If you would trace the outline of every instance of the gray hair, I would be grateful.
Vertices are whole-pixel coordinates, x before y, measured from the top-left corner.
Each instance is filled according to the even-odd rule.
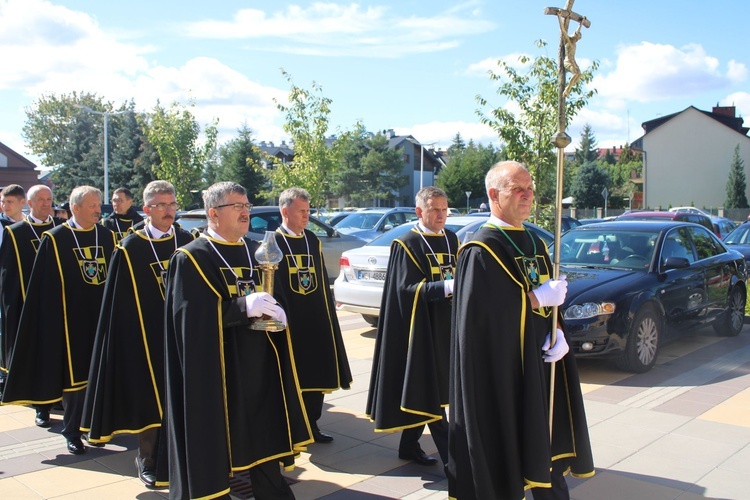
[[[27,192],[27,198],[33,200],[37,193],[44,191],[49,191],[50,195],[52,195],[52,191],[50,187],[44,184],[38,184],[31,187]]]
[[[292,187],[282,192],[279,196],[279,208],[282,209],[288,207],[292,204],[294,200],[300,198],[307,202],[311,201],[310,200],[310,194],[305,189],[297,187]]]
[[[429,199],[438,197],[447,198],[447,194],[441,189],[437,187],[433,186],[429,186],[423,188],[418,191],[415,197],[415,202],[417,207],[423,208],[427,208],[427,203]]]
[[[234,193],[246,196],[247,193],[244,187],[239,184],[234,182],[225,181],[216,183],[205,190],[202,195],[205,209],[207,211],[224,203],[228,195]]]
[[[149,205],[152,203],[157,195],[162,194],[175,195],[175,187],[170,183],[163,180],[158,180],[150,182],[144,189],[143,196],[144,204]]]
[[[508,187],[513,169],[507,167],[515,167],[527,170],[526,166],[524,164],[510,160],[499,162],[492,166],[488,172],[485,179],[485,187],[488,194],[490,188],[502,190]]]
[[[70,194],[69,202],[71,206],[75,205],[80,207],[83,200],[87,195],[92,194],[96,194],[101,201],[103,198],[102,192],[97,188],[92,186],[84,185],[83,186],[79,186],[73,189]]]

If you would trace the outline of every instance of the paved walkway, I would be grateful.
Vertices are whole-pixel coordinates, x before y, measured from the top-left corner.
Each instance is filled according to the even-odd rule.
[[[667,346],[661,353],[659,364],[647,374],[632,375],[621,372],[603,360],[579,361],[597,473],[594,477],[583,481],[569,478],[572,498],[582,500],[750,499],[745,481],[750,470],[750,325],[736,338],[717,338],[711,329],[703,329]],[[332,444],[314,444],[299,459],[295,470],[287,474],[298,499],[447,499],[447,483],[440,467],[422,467],[397,458],[398,435],[375,433],[364,413],[375,333],[358,315],[340,312],[339,316],[355,381],[354,388],[327,396],[321,428],[336,437]],[[61,434],[61,415],[53,415],[53,427],[41,430],[33,425],[34,411],[24,407],[4,406],[0,408],[0,499],[70,498],[75,499],[160,499],[168,496],[167,492],[148,491],[135,476],[136,437],[124,435],[102,449],[90,448],[82,457],[68,454]],[[245,478],[241,474],[233,482],[233,498],[248,498]],[[432,440],[426,435],[421,445],[429,453],[437,456]]]

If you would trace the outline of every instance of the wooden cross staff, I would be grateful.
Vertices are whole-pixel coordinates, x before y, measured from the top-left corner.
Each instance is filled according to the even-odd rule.
[[[558,17],[561,31],[559,54],[558,81],[558,131],[551,142],[557,149],[557,165],[555,210],[553,265],[553,279],[559,279],[560,273],[560,248],[563,187],[564,150],[571,142],[571,138],[566,132],[567,125],[566,114],[566,99],[572,89],[581,77],[580,69],[575,60],[576,43],[581,39],[581,27],[589,28],[591,24],[587,18],[572,11],[574,0],[567,0],[565,8],[548,7],[544,11],[544,15],[554,15]],[[555,363],[552,363],[550,376],[549,417],[550,443],[552,438],[552,431],[554,400],[555,372]],[[552,313],[552,325],[550,335],[550,342],[552,347],[556,342],[556,335],[558,316],[558,307],[554,306]],[[568,34],[570,20],[580,23],[573,35]],[[566,71],[572,74],[571,81],[566,85]]]

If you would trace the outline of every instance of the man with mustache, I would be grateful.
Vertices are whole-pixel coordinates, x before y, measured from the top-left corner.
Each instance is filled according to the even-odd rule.
[[[173,185],[166,181],[158,180],[148,184],[143,192],[144,210],[148,217],[145,226],[122,239],[114,252],[99,319],[81,428],[87,432],[90,443],[108,443],[115,435],[137,433],[139,437],[139,451],[136,461],[137,474],[143,483],[150,488],[155,487],[158,440],[163,413],[162,404],[164,397],[164,302],[168,261],[177,249],[193,240],[192,234],[172,226],[178,208]]]
[[[3,398],[5,404],[37,405],[54,403],[62,400],[64,411],[62,435],[66,438],[68,451],[72,454],[83,454],[86,450],[81,440],[80,425],[94,339],[109,263],[115,244],[114,234],[98,223],[101,212],[102,193],[92,186],[78,186],[70,193],[70,202],[73,218],[44,233],[29,280],[28,291],[19,322],[18,331]]]

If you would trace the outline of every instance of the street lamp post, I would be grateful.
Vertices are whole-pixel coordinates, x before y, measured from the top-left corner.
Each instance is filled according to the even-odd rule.
[[[465,192],[467,200],[467,206],[466,213],[468,216],[469,210],[469,198],[471,194],[471,191],[467,191]]]
[[[90,113],[103,116],[103,121],[104,133],[103,137],[104,143],[104,190],[103,194],[104,198],[103,202],[108,202],[109,198],[108,191],[109,193],[108,163],[108,117],[111,116],[119,115],[130,112],[129,110],[118,111],[114,112],[104,112],[95,110],[86,105],[75,104],[74,106]]]

